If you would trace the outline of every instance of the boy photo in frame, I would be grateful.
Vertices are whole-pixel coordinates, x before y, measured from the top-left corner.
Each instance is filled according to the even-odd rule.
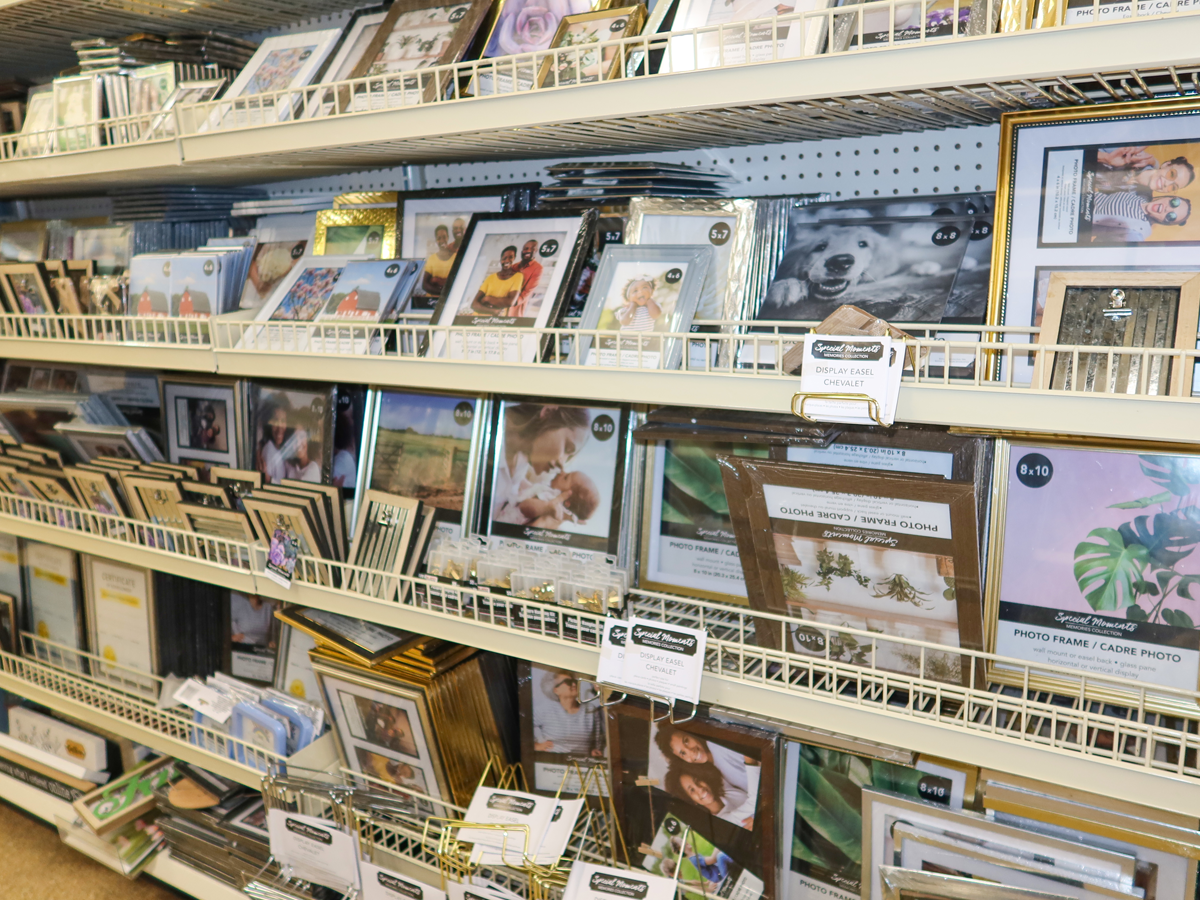
[[[487,535],[576,548],[615,556],[618,550],[628,447],[629,411],[626,407],[590,406],[505,399],[498,403],[486,523]]]
[[[493,335],[505,329],[544,328],[555,322],[564,303],[574,292],[594,236],[597,215],[594,209],[575,216],[557,216],[533,213],[513,214],[478,214],[473,217],[463,238],[463,250],[457,253],[444,292],[430,322],[434,325],[450,325],[481,330],[478,335],[436,330],[423,348],[427,356],[533,362],[547,344],[547,338],[537,335]]]
[[[238,423],[242,421],[241,394],[234,383],[191,381],[164,379],[161,388],[166,421],[167,459],[177,464],[185,460],[197,460],[229,468],[237,468],[239,464],[238,453],[239,442]]]

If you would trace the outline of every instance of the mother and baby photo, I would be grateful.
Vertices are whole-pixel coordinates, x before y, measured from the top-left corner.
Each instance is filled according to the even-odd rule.
[[[621,453],[621,442],[617,434],[620,410],[527,402],[506,402],[501,419],[502,435],[493,479],[491,519],[493,532],[525,536],[524,528],[545,529],[573,534],[585,540],[568,542],[584,546],[597,541],[606,546],[610,532],[614,482]]]

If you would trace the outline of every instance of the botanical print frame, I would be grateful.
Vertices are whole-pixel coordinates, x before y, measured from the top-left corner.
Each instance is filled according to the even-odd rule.
[[[532,54],[549,49],[562,16],[587,13],[598,5],[589,0],[568,0],[565,9],[557,8],[550,10],[540,8],[541,15],[534,13],[524,15],[527,8],[538,6],[534,0],[498,0],[498,13],[479,58],[483,59],[524,54],[529,54],[530,74],[532,78],[533,58]]]
[[[156,597],[152,570],[82,553],[80,557],[91,649],[94,655],[123,668],[109,668],[102,664],[93,666],[92,676],[120,682],[136,677],[125,670],[132,669],[154,675],[159,672],[159,649],[157,645]],[[144,684],[152,686],[150,678]]]
[[[762,897],[776,896],[778,845],[775,833],[778,797],[778,737],[772,732],[719,721],[702,715],[675,725],[667,717],[657,718],[646,704],[628,700],[607,708],[609,750],[613,776],[613,802],[630,860],[644,855],[646,868],[659,864],[661,856],[644,851],[653,846],[665,821],[671,817],[723,851],[758,880]],[[753,827],[725,816],[730,805],[753,810]],[[696,792],[694,786],[703,783],[709,790]]]
[[[1194,693],[1200,686],[1200,630],[1187,611],[1167,605],[1191,598],[1200,579],[1200,560],[1191,557],[1200,541],[1200,530],[1189,516],[1197,507],[1188,503],[1193,487],[1200,482],[1200,455],[1151,446],[1141,449],[1102,449],[1087,444],[997,440],[987,595],[988,646],[994,653],[1029,662],[1029,684],[1035,689],[1080,691],[1079,683],[1066,674],[1037,670],[1038,663],[1057,665],[1096,675],[1114,675],[1141,682],[1143,689],[1087,680],[1086,693],[1111,703],[1144,702],[1148,708],[1195,714],[1194,697],[1153,690],[1156,685]],[[999,683],[1024,683],[1026,670],[992,663],[987,677]],[[1038,585],[1035,594],[1024,593],[1030,583]]]
[[[589,365],[676,369],[681,363],[685,340],[679,337],[638,339],[639,334],[669,333],[676,334],[688,332],[712,263],[713,252],[709,246],[608,245],[604,250],[593,278],[580,323],[581,331],[595,329],[630,333],[628,338],[601,337],[597,340],[582,334],[576,337],[576,362]]]
[[[649,443],[645,457],[640,560],[637,584],[644,589],[669,592],[745,606],[749,604],[718,456],[734,454],[767,459],[771,449],[765,444],[746,445],[678,439]]]
[[[421,282],[413,293],[411,305],[414,310],[433,310],[440,298],[473,214],[503,212],[505,194],[511,189],[511,185],[493,187],[450,189],[403,193],[398,197],[399,242],[399,257],[405,259],[424,259],[425,265]]]
[[[0,263],[0,283],[9,311],[17,315],[37,315],[42,316],[54,314],[55,310],[44,265],[36,262],[28,263]]]
[[[195,381],[164,377],[161,387],[167,445],[167,459],[176,464],[184,459],[197,460],[229,468],[238,468],[238,450],[240,445],[239,425],[243,420],[241,396],[236,384],[222,381]]]
[[[511,329],[546,328],[556,321],[567,299],[573,295],[593,241],[598,213],[592,208],[580,214],[563,216],[543,213],[475,214],[464,235],[462,252],[458,252],[430,324],[480,330],[478,334],[437,331],[421,345],[425,356],[519,362],[534,362],[551,341],[550,337],[534,334],[504,335],[500,332]]]
[[[1194,265],[1195,247],[1200,241],[1200,214],[1192,215],[1192,202],[1200,202],[1200,183],[1194,178],[1194,166],[1200,163],[1200,130],[1193,98],[1007,113],[1001,119],[999,175],[995,215],[996,250],[991,269],[988,323],[1025,327],[1034,323],[1037,269],[1103,268],[1108,270],[1154,268],[1181,272]],[[1016,358],[1013,377],[1027,382],[1032,373],[1033,360]],[[1107,229],[1101,242],[1087,240],[1097,219]],[[1164,219],[1174,211],[1176,225],[1161,224],[1150,219]],[[1175,208],[1161,208],[1173,198],[1185,201]],[[1020,344],[1030,339],[1020,334],[1005,337]],[[1058,177],[1056,189],[1043,186]],[[1133,198],[1143,205],[1138,211]]]
[[[731,510],[742,503],[744,520],[734,524],[752,536],[753,555],[742,557],[752,607],[794,617],[797,625],[785,628],[790,652],[826,655],[843,661],[945,681],[971,683],[970,659],[951,653],[923,652],[885,640],[889,635],[978,650],[984,649],[976,486],[932,476],[900,475],[727,457],[722,459],[738,476],[725,482]],[[820,628],[822,624],[855,627],[880,633],[873,659],[870,645]],[[755,631],[763,645],[779,647],[780,623],[759,620]]]
[[[484,439],[491,416],[491,403],[485,398],[466,395],[428,394],[416,391],[377,388],[368,427],[368,443],[362,465],[363,487],[415,498],[434,508],[439,530],[456,540],[462,536],[462,522],[469,522],[475,506]],[[402,465],[401,460],[421,459],[421,466]]]
[[[1200,317],[1200,272],[1132,272],[1090,271],[1086,272],[1055,272],[1050,276],[1038,344],[1080,344],[1079,334],[1063,335],[1061,329],[1067,321],[1082,329],[1096,349],[1093,353],[1080,352],[1077,360],[1068,354],[1045,351],[1035,360],[1032,384],[1041,389],[1072,390],[1076,362],[1084,372],[1085,390],[1156,395],[1191,396],[1195,364],[1188,357],[1172,359],[1154,355],[1146,359],[1133,355],[1114,356],[1110,367],[1105,349],[1109,347],[1194,350]],[[1079,311],[1067,305],[1067,292],[1073,288],[1112,288],[1098,322],[1093,312],[1088,320],[1078,321]],[[1178,299],[1164,318],[1158,307],[1132,309],[1126,298],[1127,289],[1175,290]]]
[[[389,9],[386,17],[352,71],[350,78],[393,74],[459,62],[473,42],[491,7],[491,0],[459,0],[453,3],[442,0],[396,0]],[[432,35],[422,33],[430,27],[420,22],[418,17],[423,10],[448,10],[445,25],[452,25],[451,33]],[[436,46],[440,39],[441,52],[414,59],[395,55],[411,44]],[[437,81],[428,81],[422,93],[427,102],[438,96],[448,77],[440,75]],[[439,18],[429,14],[428,20]],[[404,88],[410,87],[406,78]],[[416,65],[407,65],[416,60]]]
[[[631,48],[624,45],[605,46],[602,51],[584,49],[579,51],[578,61],[571,48],[637,36],[645,22],[646,8],[640,3],[632,6],[610,7],[591,12],[564,16],[550,45],[550,50],[562,50],[567,52],[553,54],[543,61],[538,78],[538,85],[543,88],[606,81],[621,77],[627,65]]]
[[[396,210],[388,208],[375,208],[359,209],[339,209],[321,210],[317,212],[313,251],[313,256],[364,256],[374,259],[382,260],[396,258]]]
[[[628,222],[625,231],[625,244],[669,244],[710,245],[714,248],[713,265],[695,314],[696,319],[740,319],[749,296],[747,280],[755,233],[756,202],[752,200],[703,198],[695,199],[655,198],[635,198],[630,201]]]
[[[426,695],[423,691],[392,680],[370,677],[321,661],[314,661],[313,668],[325,707],[329,714],[337,748],[343,764],[352,771],[413,789],[439,800],[451,797],[441,758],[438,736],[434,733]]]
[[[631,449],[629,445],[631,413],[627,406],[522,400],[497,400],[485,492],[487,507],[478,516],[484,536],[614,556],[619,554]]]

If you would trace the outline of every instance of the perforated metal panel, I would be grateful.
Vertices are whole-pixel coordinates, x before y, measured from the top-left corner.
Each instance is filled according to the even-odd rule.
[[[630,154],[586,158],[598,160],[628,159],[669,161],[725,169],[738,180],[729,193],[743,196],[827,192],[836,198],[930,194],[991,190],[995,188],[999,127],[991,125],[894,135],[761,145],[731,149]],[[454,187],[525,181],[550,181],[544,169],[560,161],[543,159],[409,166],[265,185],[275,195],[361,190],[395,190]]]

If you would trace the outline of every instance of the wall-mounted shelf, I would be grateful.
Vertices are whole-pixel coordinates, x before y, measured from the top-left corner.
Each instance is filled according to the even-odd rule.
[[[382,90],[363,111],[348,102],[344,112],[320,117],[294,116],[280,123],[278,109],[303,109],[328,87],[254,96],[235,107],[224,101],[179,109],[175,138],[28,158],[29,135],[5,140],[0,165],[0,196],[31,196],[154,183],[262,183],[409,163],[544,157],[701,148],[893,133],[995,122],[1007,110],[1197,93],[1195,47],[1200,37],[1200,16],[1177,14],[980,37],[932,38],[800,58],[751,63],[477,97],[426,100],[422,90]],[[421,78],[466,83],[480,63],[422,70]],[[343,83],[347,91],[363,90],[368,81]],[[648,46],[633,39],[628,51]]]
[[[879,739],[881,723],[886,722],[886,740],[914,751],[952,757],[1085,790],[1102,782],[1111,796],[1191,814],[1200,814],[1200,735],[1190,728],[1200,717],[1200,693],[1172,692],[1171,720],[1155,713],[1155,697],[1133,699],[1120,708],[1023,689],[998,690],[980,682],[965,685],[908,674],[762,648],[753,637],[754,620],[784,619],[720,604],[635,592],[633,611],[647,618],[706,628],[710,634],[708,666],[700,693],[704,701],[868,739]],[[588,674],[596,672],[601,616],[419,579],[405,604],[396,602],[400,577],[374,572],[372,595],[296,581],[286,590],[264,576],[245,573],[256,593]],[[70,672],[28,659],[0,655],[0,687],[80,718],[89,718],[112,730],[247,783],[257,784],[258,772],[190,744],[171,715]],[[889,639],[910,649],[1012,665],[1018,673],[1034,671],[1018,661],[915,641]],[[166,571],[192,571],[182,554],[150,549],[140,563]],[[83,550],[89,535],[48,525],[38,534],[62,546]],[[351,567],[308,559],[306,565],[323,567],[330,583],[350,584]],[[264,571],[264,550],[245,547],[253,573]],[[867,642],[880,636],[829,626]],[[0,516],[0,529],[10,530],[14,516]],[[1107,679],[1089,676],[1093,690]]]

